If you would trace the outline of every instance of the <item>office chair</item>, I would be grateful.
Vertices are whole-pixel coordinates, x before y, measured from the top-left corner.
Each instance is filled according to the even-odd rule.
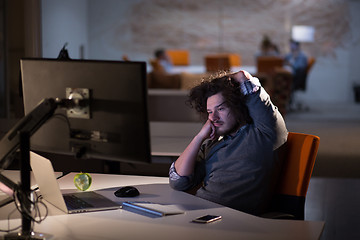
[[[271,75],[274,74],[275,70],[278,68],[282,68],[284,63],[284,61],[282,57],[272,56],[260,56],[256,58],[257,72],[263,74],[267,74]]]
[[[291,73],[283,69],[277,69],[274,74],[272,78],[272,88],[267,87],[267,89],[266,89],[271,96],[271,99],[275,106],[277,106],[281,114],[284,116],[286,115],[290,102],[292,90],[292,84],[293,78]]]
[[[233,67],[238,67],[242,65],[242,60],[240,54],[232,53],[218,53],[220,54],[216,54],[206,55],[204,58],[206,69],[206,71],[211,73],[213,72],[224,71],[228,71]]]
[[[215,73],[213,72],[226,71],[230,71],[231,66],[230,63],[230,59],[228,55],[224,54],[218,54],[214,55],[208,55],[204,57],[205,62],[206,72]]]
[[[304,74],[304,78],[302,82],[296,84],[293,88],[292,97],[291,95],[290,104],[290,110],[293,111],[299,111],[303,110],[308,111],[310,107],[306,104],[299,100],[296,94],[299,91],[306,91],[308,78],[310,72],[313,67],[314,63],[315,65],[316,59],[313,57],[309,57],[306,69],[306,71]]]
[[[261,216],[268,218],[304,220],[304,216],[305,200],[317,153],[319,145],[320,139],[318,136],[308,134],[289,132],[287,143],[280,148],[279,157],[283,159],[283,168],[278,183],[277,190],[272,202],[270,212]]]
[[[308,60],[307,68],[306,71],[308,75],[309,73],[316,61],[317,60],[313,57],[309,57]]]
[[[230,66],[232,67],[236,66],[238,67],[242,65],[242,59],[240,54],[233,53],[229,53],[228,56],[229,56]]]
[[[275,75],[277,71],[284,71],[282,70],[283,68],[284,60],[282,57],[274,56],[260,56],[256,58],[256,62],[257,72],[254,76],[258,77],[262,85],[270,95],[272,98],[272,93],[277,85],[274,82],[274,75]]]
[[[173,74],[167,73],[163,67],[161,65],[158,60],[154,59],[150,59],[150,63],[152,67],[152,71],[149,73],[147,75],[148,88],[152,88],[173,89],[179,89],[181,85],[181,75],[179,74]]]

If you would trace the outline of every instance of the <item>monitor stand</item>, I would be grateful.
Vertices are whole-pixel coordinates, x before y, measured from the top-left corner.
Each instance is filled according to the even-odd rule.
[[[31,169],[30,164],[30,135],[28,131],[22,131],[19,133],[20,141],[20,154],[21,158],[20,165],[20,177],[21,181],[20,188],[21,192],[25,195],[24,197],[31,200],[30,177],[30,173]],[[20,232],[16,232],[7,234],[4,237],[5,240],[16,239],[37,240],[41,240],[50,239],[53,235],[47,234],[37,233],[33,232],[33,220],[25,216],[25,214],[21,214],[22,218],[22,228]],[[29,201],[20,202],[20,208],[22,212],[31,212],[31,205]]]

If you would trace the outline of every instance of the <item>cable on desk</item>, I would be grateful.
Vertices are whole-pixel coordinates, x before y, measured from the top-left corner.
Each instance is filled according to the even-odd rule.
[[[1,229],[0,228],[0,232],[6,232],[8,233],[19,229],[19,227],[20,229],[22,225],[21,224],[18,226],[12,229],[10,229],[10,216],[17,210],[16,208],[14,209],[8,214],[8,219],[7,217],[8,223],[8,228],[7,230]]]
[[[48,215],[48,209],[45,203],[42,201],[43,199],[42,197],[37,195],[36,192],[32,192],[31,196],[36,195],[36,196],[35,200],[30,199],[27,195],[22,192],[18,190],[14,192],[13,196],[16,208],[8,214],[8,229],[0,229],[0,232],[11,232],[21,228],[22,225],[18,226],[14,228],[10,229],[10,216],[16,211],[14,210],[18,210],[22,216],[30,220],[31,220],[32,225],[35,223],[40,223],[45,220]],[[39,206],[40,204],[44,207],[45,211],[45,215],[42,215]],[[30,204],[30,208],[29,209],[33,209],[33,211],[30,210],[29,212],[28,208],[21,207],[26,204]],[[33,226],[30,227],[33,228]]]
[[[33,200],[27,197],[26,194],[22,193],[21,191],[17,191],[14,197],[15,201],[15,205],[20,213],[25,217],[36,223],[40,223],[46,218],[48,214],[48,210],[47,206],[43,203],[42,198],[42,197],[37,196],[36,192],[31,192],[36,196],[35,200]],[[28,204],[30,205],[30,209],[33,209],[34,215],[31,211],[28,211],[28,208],[21,208],[22,204]],[[43,205],[45,209],[45,214],[42,218],[41,212],[39,206],[39,204]]]

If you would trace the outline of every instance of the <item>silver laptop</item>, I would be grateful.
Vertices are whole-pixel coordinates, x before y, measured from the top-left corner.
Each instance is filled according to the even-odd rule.
[[[75,213],[96,211],[118,209],[122,206],[103,196],[100,194],[91,191],[85,192],[80,192],[64,194],[61,193],[58,183],[55,177],[53,166],[49,160],[33,152],[30,152],[30,157],[31,167],[33,171],[36,182],[40,190],[42,197],[47,201],[53,205],[66,213]]]

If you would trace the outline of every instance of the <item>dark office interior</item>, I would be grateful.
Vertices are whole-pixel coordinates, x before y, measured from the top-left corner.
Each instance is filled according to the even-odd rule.
[[[118,1],[84,0],[80,1],[40,0],[0,0],[0,128],[2,137],[24,115],[19,62],[21,58],[56,58],[66,42],[70,59],[117,60],[143,61],[150,65],[154,50],[160,47],[167,49],[186,49],[190,54],[190,65],[204,65],[204,55],[212,55],[222,53],[235,53],[241,56],[241,66],[255,66],[255,54],[264,35],[268,35],[278,46],[282,54],[288,53],[288,41],[291,37],[291,28],[295,25],[307,25],[315,29],[315,35],[311,41],[305,41],[302,45],[304,52],[317,59],[307,77],[307,88],[295,94],[302,107],[283,113],[289,131],[313,134],[320,137],[320,144],[306,200],[305,220],[325,221],[325,226],[321,239],[360,239],[359,221],[360,215],[360,150],[359,146],[360,126],[360,71],[358,60],[360,52],[360,1],[355,0],[331,1],[269,1],[260,0],[252,1],[221,0],[205,1]],[[52,161],[56,171],[70,172],[81,171],[104,173],[146,175],[151,176],[167,176],[170,163],[135,164],[96,160],[76,159],[65,156],[43,153]],[[181,73],[182,82],[196,80],[196,76]],[[149,107],[149,115],[157,107],[161,109],[161,103],[155,102],[156,106]],[[176,121],[158,116],[153,121]],[[186,87],[179,87],[178,91],[187,91]],[[18,166],[15,162],[11,167],[15,170]]]

